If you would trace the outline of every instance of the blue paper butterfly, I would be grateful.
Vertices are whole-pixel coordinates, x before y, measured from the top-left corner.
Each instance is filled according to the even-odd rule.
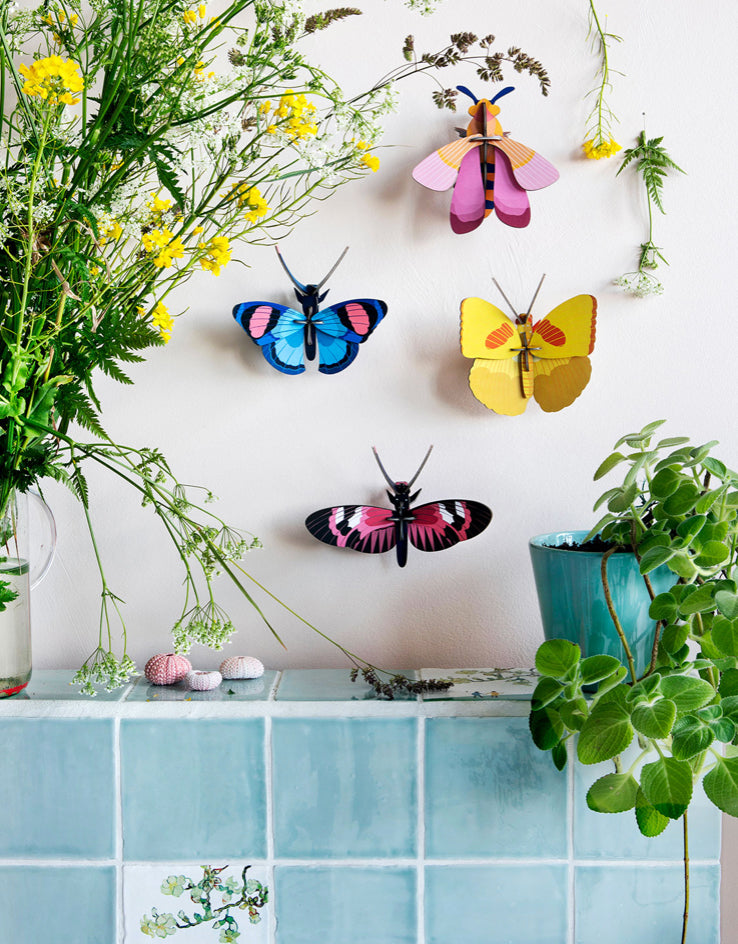
[[[386,314],[387,306],[383,301],[372,299],[356,299],[345,301],[323,309],[319,308],[329,290],[320,293],[321,288],[333,273],[348,251],[347,247],[331,270],[318,285],[304,285],[296,280],[288,268],[277,248],[279,259],[295,287],[295,293],[303,312],[275,303],[263,301],[240,303],[233,308],[233,316],[255,343],[259,345],[266,360],[276,369],[287,374],[299,374],[305,371],[305,359],[312,362],[319,353],[319,372],[330,375],[343,370],[356,358],[359,345],[365,341]]]

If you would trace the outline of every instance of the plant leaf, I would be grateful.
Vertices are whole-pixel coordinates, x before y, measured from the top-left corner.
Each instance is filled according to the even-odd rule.
[[[586,797],[588,807],[594,811],[602,813],[617,813],[626,811],[634,808],[639,787],[638,782],[631,774],[623,773],[610,773],[598,779],[590,788]]]
[[[645,798],[657,811],[670,819],[679,819],[687,809],[691,800],[693,787],[691,767],[686,761],[665,757],[643,767],[641,773],[641,784]]]

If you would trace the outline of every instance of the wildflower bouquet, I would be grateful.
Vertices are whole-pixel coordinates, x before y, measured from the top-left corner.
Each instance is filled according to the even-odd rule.
[[[184,603],[173,633],[177,650],[185,652],[194,641],[220,648],[234,627],[213,596],[212,577],[220,570],[233,579],[250,602],[238,560],[258,540],[233,530],[184,491],[159,450],[118,445],[104,433],[95,386],[96,370],[128,385],[126,365],[141,361],[144,349],[168,343],[174,324],[169,295],[192,276],[216,277],[232,258],[234,244],[271,242],[340,184],[375,171],[379,161],[372,149],[381,133],[381,117],[392,109],[394,83],[403,76],[469,59],[470,34],[460,34],[444,52],[419,58],[405,51],[405,65],[349,101],[336,83],[298,51],[302,38],[361,11],[344,7],[306,18],[292,0],[221,0],[215,17],[203,3],[175,0],[27,0],[23,8],[5,1],[0,8],[0,89],[2,145],[0,187],[0,519],[15,489],[23,492],[47,476],[68,484],[81,502],[98,560],[83,466],[90,459],[124,479],[158,515],[184,566]],[[116,595],[109,589],[101,563],[102,605],[98,646],[76,677],[89,693],[94,682],[117,686],[135,670],[125,651],[125,631]],[[486,44],[479,59],[493,81],[499,81],[501,59],[538,76],[544,91],[548,80],[541,65],[516,49],[495,55]],[[114,621],[121,620],[122,655],[115,655]],[[405,0],[423,9],[429,0]]]

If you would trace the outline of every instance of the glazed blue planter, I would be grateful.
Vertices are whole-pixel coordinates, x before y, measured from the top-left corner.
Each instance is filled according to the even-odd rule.
[[[530,539],[529,546],[545,635],[546,639],[563,638],[578,644],[584,657],[599,654],[614,655],[627,665],[625,654],[607,607],[601,576],[602,552],[574,551],[565,548],[581,543],[588,534],[584,530],[543,534]],[[642,675],[650,662],[655,624],[648,614],[650,598],[633,553],[617,552],[608,559],[607,577],[613,602],[633,655],[638,676]],[[661,567],[650,575],[654,593],[664,592],[672,586],[676,578],[666,567]]]

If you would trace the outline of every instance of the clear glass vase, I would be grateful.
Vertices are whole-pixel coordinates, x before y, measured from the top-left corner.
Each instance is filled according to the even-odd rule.
[[[0,511],[0,697],[12,696],[25,688],[31,678],[31,641],[30,592],[46,574],[53,558],[56,544],[56,530],[53,515],[40,496],[33,492],[21,493],[13,491]]]

